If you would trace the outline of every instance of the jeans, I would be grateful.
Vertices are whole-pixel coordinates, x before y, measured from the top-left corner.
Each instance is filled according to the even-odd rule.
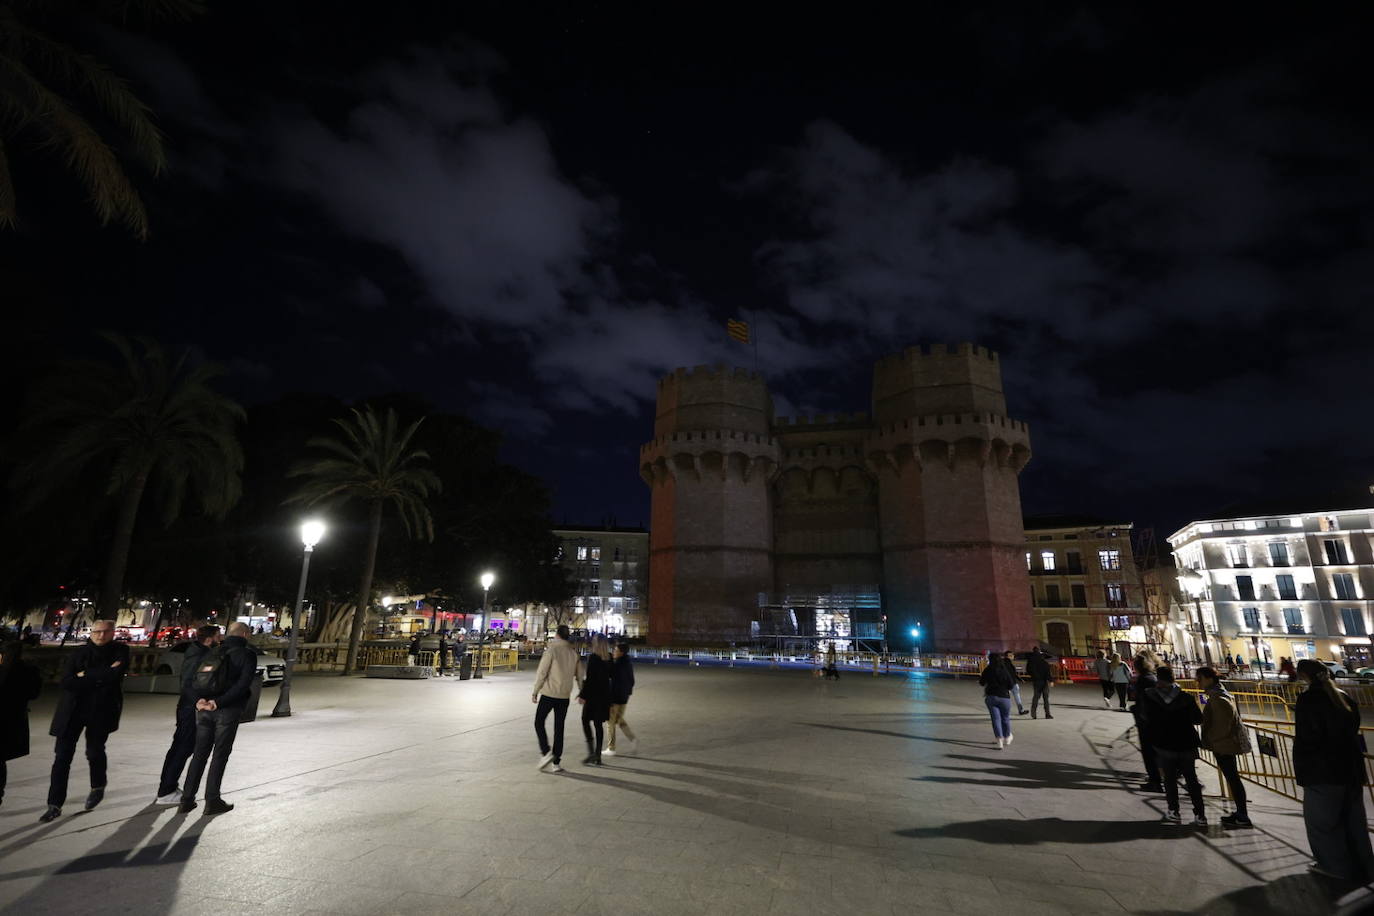
[[[588,745],[589,753],[593,755],[599,756],[603,745],[604,731],[603,721],[597,720],[592,720],[584,706],[582,718],[582,729]],[[592,743],[595,738],[595,744]]]
[[[1036,714],[1038,704],[1043,701],[1046,716],[1050,715],[1050,706],[1048,696],[1051,684],[1047,681],[1033,681],[1033,697],[1031,706],[1032,716]]]
[[[1020,684],[1019,681],[1012,685],[1012,696],[1015,702],[1018,711],[1023,711],[1025,708],[1022,699]]]
[[[204,710],[196,711],[196,745],[187,773],[182,795],[183,803],[195,800],[208,759],[209,771],[206,777],[205,798],[211,802],[221,800],[221,780],[232,749],[243,707],[231,707],[217,709],[213,711]]]
[[[986,696],[985,703],[990,713],[995,738],[1004,738],[1011,735],[1011,709],[1012,700],[1008,697]]]
[[[1303,787],[1303,816],[1310,848],[1319,868],[1360,883],[1374,879],[1374,852],[1367,829],[1363,796],[1365,789],[1359,784],[1344,785],[1310,785]]]
[[[547,754],[551,750],[545,728],[545,721],[550,711],[554,712],[554,738],[552,746],[553,763],[560,763],[564,740],[565,720],[570,701],[566,698],[561,699],[540,695],[535,720],[534,726],[541,754]]]
[[[65,803],[71,764],[74,758],[78,739],[84,729],[85,733],[86,756],[89,764],[91,788],[104,788],[107,780],[107,761],[105,747],[109,732],[88,727],[74,716],[62,734],[56,738],[54,762],[51,771],[48,805],[60,807]]]
[[[1158,786],[1161,782],[1161,776],[1159,764],[1154,746],[1142,739],[1141,744],[1141,751],[1142,763],[1145,771],[1147,783],[1152,786]]]
[[[1163,771],[1164,786],[1168,811],[1173,812],[1179,811],[1179,797],[1178,780],[1181,775],[1186,785],[1195,816],[1205,816],[1202,788],[1196,774],[1196,757],[1193,751],[1172,751],[1155,747],[1156,758]]]
[[[187,762],[194,752],[196,741],[196,711],[192,705],[179,704],[176,711],[176,726],[171,745],[165,757],[157,793],[159,797],[164,796],[176,791],[181,774]]]
[[[1247,797],[1244,784],[1238,772],[1237,755],[1214,753],[1218,768],[1223,775],[1232,795],[1235,805],[1235,814],[1241,817],[1247,817]]]
[[[1109,680],[1100,680],[1100,685],[1102,689],[1104,699],[1110,700],[1114,693],[1114,688],[1112,682]]]
[[[625,719],[625,710],[628,703],[628,699],[626,703],[612,704],[610,708],[609,731],[609,749],[614,751],[616,747],[616,732],[618,727],[623,731],[626,737],[632,741],[637,740],[633,732]]]

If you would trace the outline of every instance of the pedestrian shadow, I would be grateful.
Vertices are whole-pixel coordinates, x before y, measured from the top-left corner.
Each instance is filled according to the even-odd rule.
[[[887,730],[851,727],[819,723],[799,722],[794,724],[826,729],[862,733],[913,740],[958,745],[977,748],[987,748],[991,742],[979,742],[922,735],[917,735]]]
[[[1046,787],[1058,789],[1090,790],[1121,789],[1121,782],[1106,772],[1079,764],[1003,757],[992,760],[952,753],[947,759],[957,761],[967,761],[976,767],[934,765],[932,769],[952,770],[966,773],[971,771],[992,777],[988,778],[931,775],[911,776],[911,780],[941,783],[954,783],[1011,788],[1033,788]]]
[[[1227,916],[1252,916],[1263,913],[1281,913],[1287,916],[1303,916],[1332,913],[1334,900],[1347,889],[1348,885],[1334,886],[1306,874],[1282,876],[1272,881],[1241,888],[1215,898],[1194,910],[1169,910],[1153,908],[1149,910],[1151,916],[1192,916],[1197,913],[1220,914]]]
[[[1123,821],[1119,820],[1079,821],[1050,817],[1024,820],[1005,818],[962,822],[933,827],[896,830],[894,834],[909,838],[951,838],[968,839],[994,845],[1019,845],[1030,846],[1046,843],[1098,844],[1139,840],[1161,840],[1184,839],[1198,835],[1193,830],[1149,821]]]
[[[774,784],[784,780],[788,785],[808,784],[830,785],[835,781],[833,776],[821,776],[751,767],[738,766],[672,759],[640,756],[630,757],[615,757],[615,762],[608,765],[618,769],[630,769],[621,765],[622,760],[645,761],[722,774],[739,778],[758,780]],[[652,773],[659,775],[657,771],[635,771]]]

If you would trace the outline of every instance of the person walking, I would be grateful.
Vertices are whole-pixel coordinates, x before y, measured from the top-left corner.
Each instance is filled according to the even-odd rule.
[[[70,653],[63,666],[61,681],[62,690],[49,732],[56,740],[46,810],[39,820],[48,823],[60,815],[66,798],[70,769],[78,741],[84,730],[91,788],[85,803],[85,810],[91,810],[103,800],[107,777],[107,759],[105,746],[109,735],[118,729],[122,708],[122,681],[127,672],[130,653],[128,645],[114,641],[115,622],[110,620],[98,620],[93,623],[87,641]]]
[[[616,747],[617,728],[624,732],[625,737],[631,742],[629,750],[618,752],[633,756],[637,751],[637,739],[625,718],[625,710],[635,685],[633,666],[628,653],[629,643],[619,642],[615,649],[611,666],[611,697],[608,744],[604,754],[614,756],[618,753]]]
[[[588,756],[582,761],[586,765],[602,765],[603,724],[609,719],[611,700],[611,669],[608,642],[605,636],[599,633],[592,636],[584,677],[577,700],[582,707],[582,726],[588,749]]]
[[[1159,666],[1157,658],[1147,651],[1138,655],[1135,660],[1136,674],[1136,688],[1135,701],[1130,708],[1135,723],[1146,780],[1139,790],[1148,793],[1162,793],[1164,789],[1161,779],[1153,742],[1148,738],[1146,726],[1141,714],[1141,706],[1144,693],[1158,684],[1155,672]]]
[[[1131,682],[1131,673],[1130,669],[1120,655],[1113,653],[1110,658],[1111,669],[1111,683],[1118,700],[1118,711],[1127,712],[1127,701],[1128,693]]]
[[[1104,650],[1098,649],[1093,665],[1103,694],[1104,706],[1110,708],[1114,690],[1111,680],[1111,666]]]
[[[825,663],[823,670],[823,674],[827,679],[832,678],[839,681],[839,673],[837,667],[837,657],[835,645],[833,641],[831,641],[826,652]]]
[[[1178,780],[1182,775],[1195,813],[1191,826],[1206,827],[1207,823],[1201,785],[1196,774],[1199,740],[1197,727],[1202,721],[1202,712],[1193,696],[1179,689],[1170,667],[1161,667],[1156,671],[1157,685],[1145,691],[1140,704],[1140,713],[1145,723],[1148,739],[1154,744],[1156,760],[1162,770],[1167,807],[1160,823],[1176,825],[1180,824]]]
[[[999,749],[1009,746],[1012,741],[1011,720],[1011,694],[1013,683],[1001,652],[988,652],[986,666],[980,675],[979,682],[983,687],[986,705],[990,714],[994,735]]]
[[[240,719],[250,697],[257,666],[256,656],[245,638],[252,632],[245,623],[230,623],[223,643],[209,651],[199,660],[190,688],[196,712],[196,744],[187,773],[179,811],[186,814],[197,807],[196,796],[208,761],[209,765],[205,788],[205,815],[217,815],[233,810],[234,805],[223,800],[221,793],[221,782],[228,759],[231,754]]]
[[[437,664],[439,678],[445,676],[446,668],[446,662],[448,657],[449,645],[446,633],[441,633],[439,638]]]
[[[207,625],[196,630],[196,640],[185,649],[180,674],[180,691],[175,712],[175,729],[171,745],[165,756],[155,803],[159,805],[175,805],[181,801],[181,792],[178,782],[187,762],[195,751],[197,731],[197,717],[194,698],[189,694],[199,661],[222,640],[219,626]]]
[[[27,756],[30,752],[29,705],[41,693],[42,681],[38,668],[23,660],[23,642],[16,640],[0,645],[0,804],[2,804],[7,780],[7,761]]]
[[[1329,669],[1319,661],[1304,659],[1297,662],[1296,671],[1302,690],[1295,705],[1295,730],[1292,751],[1296,783],[1303,788],[1303,817],[1310,848],[1316,861],[1308,868],[1317,874],[1363,884],[1374,879],[1374,855],[1366,825],[1364,801],[1364,760],[1360,737],[1360,713],[1357,704],[1333,683]]]
[[[1249,754],[1251,749],[1248,731],[1243,724],[1234,698],[1226,689],[1217,671],[1209,666],[1197,668],[1195,675],[1198,686],[1204,693],[1203,718],[1201,732],[1201,746],[1211,751],[1230,790],[1235,806],[1235,813],[1221,817],[1223,828],[1246,828],[1254,826],[1248,816],[1246,790],[1238,770],[1238,755]]]
[[[1043,700],[1045,719],[1052,719],[1049,701],[1049,692],[1053,677],[1048,655],[1037,646],[1032,649],[1027,662],[1027,673],[1031,680],[1033,688],[1033,695],[1031,709],[1031,715],[1033,719],[1037,718],[1037,707]]]
[[[408,666],[413,667],[417,666],[421,649],[421,637],[417,632],[412,638],[407,649],[408,659]]]
[[[1286,677],[1290,683],[1297,681],[1297,671],[1290,657],[1280,657],[1279,673],[1281,677]]]
[[[538,765],[540,771],[555,773],[562,771],[561,758],[564,741],[565,720],[575,682],[580,687],[578,651],[570,644],[570,629],[565,625],[558,625],[555,637],[544,650],[536,674],[531,699],[537,706],[534,725],[541,756]],[[545,722],[550,712],[554,713],[554,739],[551,747],[546,733]]]
[[[1019,715],[1026,715],[1029,711],[1023,706],[1020,684],[1020,676],[1015,664],[1014,655],[1011,650],[1007,650],[1002,656],[1012,682],[1012,698],[1015,703]]]

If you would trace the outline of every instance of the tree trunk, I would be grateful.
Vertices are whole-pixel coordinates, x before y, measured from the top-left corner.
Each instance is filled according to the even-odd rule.
[[[144,469],[128,484],[122,499],[105,572],[104,582],[100,594],[96,619],[116,620],[120,602],[131,542],[139,508],[150,474],[150,469]]]
[[[371,506],[370,513],[367,552],[350,634],[345,666],[342,673],[346,675],[356,670],[361,634],[365,618],[370,607],[370,595],[375,568],[384,503],[377,499]]]

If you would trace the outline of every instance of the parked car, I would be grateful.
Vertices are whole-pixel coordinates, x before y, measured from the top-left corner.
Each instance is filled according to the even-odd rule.
[[[1327,667],[1333,677],[1347,676],[1349,673],[1345,666],[1340,663],[1333,661],[1320,660],[1321,664]]]
[[[257,672],[262,678],[263,686],[278,686],[284,678],[285,662],[280,657],[267,653],[259,647],[250,645],[257,657]],[[159,657],[154,673],[161,675],[180,675],[187,650],[193,643],[183,642],[164,650]]]

